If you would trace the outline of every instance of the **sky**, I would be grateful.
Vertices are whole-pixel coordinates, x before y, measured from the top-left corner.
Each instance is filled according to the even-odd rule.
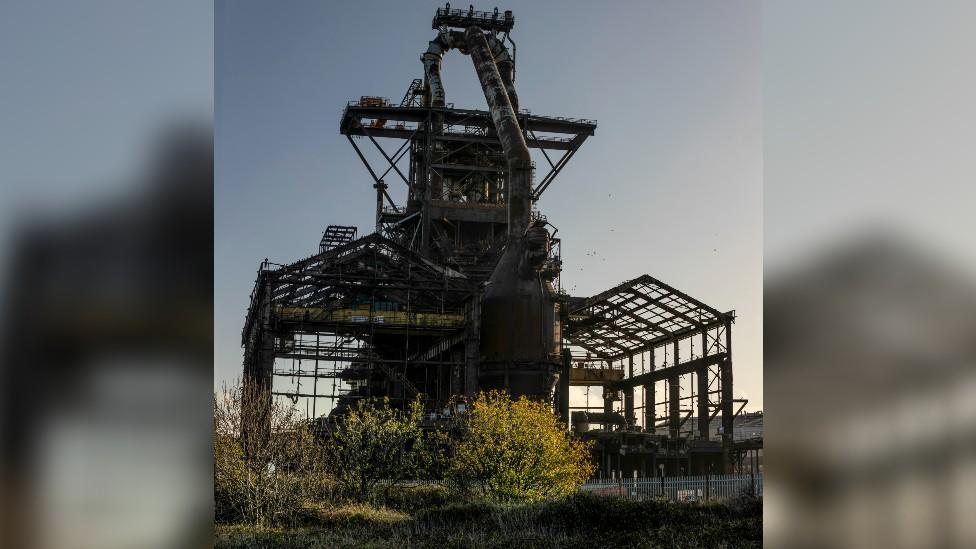
[[[976,70],[971,62],[976,36],[970,31],[976,10],[974,2],[941,2],[936,7],[923,1],[851,2],[843,0],[767,2],[763,15],[763,54],[765,227],[764,254],[767,275],[790,270],[848,243],[881,235],[913,242],[912,246],[927,248],[976,273],[976,248],[972,243],[972,206],[976,200],[973,183],[973,144],[976,140]]]
[[[97,203],[104,197],[131,191],[134,176],[144,171],[160,133],[179,123],[211,124],[213,108],[213,10],[195,0],[177,0],[153,3],[122,0],[101,0],[81,3],[50,0],[3,3],[0,12],[0,127],[10,131],[0,131],[0,161],[5,184],[0,185],[0,230],[9,235],[9,227],[41,213],[52,217]]]
[[[599,126],[539,201],[539,209],[559,228],[564,265],[563,286],[574,295],[589,296],[646,272],[718,309],[737,311],[733,343],[736,398],[749,398],[748,410],[762,409],[763,100],[761,7],[759,2],[616,2],[611,9],[586,2],[532,2],[499,5],[514,12],[516,21],[512,36],[517,45],[516,85],[522,107],[538,114],[596,119]],[[258,264],[265,258],[284,264],[312,254],[327,224],[358,225],[361,234],[371,232],[375,196],[370,177],[337,127],[345,103],[366,94],[400,100],[412,79],[423,76],[419,57],[435,34],[429,27],[436,3],[291,1],[286,3],[218,0],[215,7],[215,157],[215,389],[241,375],[240,334]],[[469,58],[453,51],[445,57],[442,73],[448,101],[459,107],[484,108],[484,99]],[[403,199],[405,186],[390,186],[395,200]]]

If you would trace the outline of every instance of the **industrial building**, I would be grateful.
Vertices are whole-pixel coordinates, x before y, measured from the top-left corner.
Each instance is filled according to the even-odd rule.
[[[289,264],[261,263],[242,334],[245,388],[251,397],[246,412],[264,418],[274,396],[306,400],[312,417],[334,422],[358,399],[383,396],[401,405],[420,396],[432,419],[453,412],[446,405],[453,396],[472,397],[482,390],[498,389],[548,402],[581,437],[593,439],[602,475],[614,470],[672,473],[729,472],[741,451],[733,437],[735,418],[746,402],[733,398],[732,345],[733,311],[714,308],[649,275],[641,275],[593,296],[571,296],[563,288],[561,247],[556,228],[536,205],[598,125],[594,120],[534,114],[521,109],[515,87],[516,47],[510,35],[516,21],[513,13],[447,7],[437,9],[431,25],[435,35],[422,55],[422,78],[413,79],[400,102],[368,95],[346,105],[338,127],[364,166],[375,193],[375,227],[363,237],[357,227],[328,225],[314,254]],[[469,55],[487,101],[487,109],[460,109],[447,102],[440,72],[444,54]],[[599,390],[598,405],[571,406],[570,386]],[[405,201],[395,202],[389,188],[402,185]],[[365,149],[372,148],[384,162],[369,162]],[[722,427],[712,437],[713,420]],[[535,163],[530,148],[542,157]]]

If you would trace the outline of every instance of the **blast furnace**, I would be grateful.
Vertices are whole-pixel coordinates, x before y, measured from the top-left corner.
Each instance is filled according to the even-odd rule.
[[[598,125],[594,120],[537,115],[521,108],[515,86],[516,46],[510,35],[515,23],[513,12],[437,9],[431,27],[436,33],[421,56],[423,76],[412,81],[401,101],[365,95],[345,106],[339,127],[368,173],[375,195],[375,226],[362,237],[357,226],[329,225],[323,233],[316,254],[288,264],[261,263],[242,333],[247,415],[264,425],[272,398],[289,398],[318,422],[337,421],[358,398],[385,397],[400,406],[420,396],[432,422],[453,411],[445,407],[454,396],[472,397],[482,390],[499,389],[549,402],[568,424],[575,409],[576,425],[602,425],[579,435],[597,438],[601,470],[619,469],[629,447],[643,468],[727,469],[732,449],[731,334],[732,312],[722,313],[645,274],[593,297],[572,297],[563,290],[561,246],[556,229],[535,205]],[[471,57],[488,109],[460,109],[447,102],[441,75],[441,59],[452,50]],[[570,406],[571,385],[585,387],[587,405]],[[713,441],[707,423],[719,413],[725,430]],[[601,390],[599,407],[588,406],[590,386]],[[531,150],[536,150],[545,169],[537,173]],[[244,437],[267,436],[253,430]]]

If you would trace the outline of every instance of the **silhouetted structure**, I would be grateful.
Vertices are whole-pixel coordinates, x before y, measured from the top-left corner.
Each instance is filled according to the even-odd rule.
[[[365,96],[345,107],[339,128],[365,166],[376,190],[375,232],[358,239],[354,227],[329,226],[316,255],[287,265],[261,264],[243,332],[245,383],[257,396],[248,413],[263,414],[273,395],[310,399],[310,416],[340,417],[350,403],[363,397],[387,397],[400,404],[420,396],[435,422],[451,397],[495,388],[548,401],[570,422],[569,385],[602,386],[602,411],[608,415],[622,398],[622,414],[598,418],[604,429],[580,435],[597,438],[602,469],[621,469],[621,454],[639,446],[644,470],[691,460],[693,468],[727,469],[735,401],[732,396],[731,327],[735,313],[722,313],[645,274],[591,298],[572,297],[562,291],[560,242],[555,229],[533,206],[597,127],[593,120],[540,116],[519,109],[515,86],[515,46],[508,34],[514,26],[513,14],[447,8],[438,9],[431,26],[438,32],[422,56],[424,78],[413,80],[399,105],[381,97]],[[442,56],[453,48],[471,57],[486,98],[488,110],[459,109],[446,102],[440,75]],[[708,419],[721,414],[724,430],[721,443],[708,440]],[[530,147],[543,152],[547,173],[536,183]],[[381,167],[371,164],[357,142],[372,145],[385,162]],[[387,180],[406,186],[406,204],[394,203]],[[273,387],[276,376],[292,381],[287,390]],[[379,144],[383,138],[400,144],[392,153]],[[658,421],[669,425],[668,436],[654,434]],[[704,420],[690,426],[686,420],[693,413]],[[657,399],[655,388],[666,386]]]

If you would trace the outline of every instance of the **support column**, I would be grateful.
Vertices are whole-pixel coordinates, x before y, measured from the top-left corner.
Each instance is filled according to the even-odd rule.
[[[676,375],[668,377],[669,393],[669,436],[674,439],[678,437],[680,426],[680,377]],[[679,363],[679,344],[676,339],[673,344],[673,356],[674,362],[672,367],[676,367]]]
[[[648,383],[643,386],[644,394],[644,430],[651,433],[655,433],[656,412],[655,408],[656,404],[655,383]],[[654,350],[652,347],[649,354],[650,362],[650,371],[655,371],[655,357]]]
[[[465,339],[465,362],[463,380],[463,394],[470,398],[476,397],[478,387],[478,372],[480,365],[480,335],[481,313],[481,298],[480,294],[473,297],[470,306],[470,317],[467,329],[468,333]]]
[[[628,387],[624,389],[624,416],[628,427],[634,425],[636,422],[636,418],[634,412],[634,387]],[[629,355],[629,377],[634,377],[634,366],[633,355]]]
[[[375,231],[379,233],[381,229],[382,225],[381,221],[383,213],[384,194],[388,186],[382,179],[373,185],[373,188],[377,190],[376,203]]]
[[[624,416],[628,426],[633,426],[636,422],[636,418],[634,412],[634,388],[629,387],[624,390]]]
[[[559,416],[566,424],[571,426],[569,409],[570,387],[570,380],[572,359],[569,348],[564,348],[562,351],[562,370],[560,374],[559,383],[558,401],[559,407]]]
[[[654,433],[654,424],[656,420],[654,406],[655,406],[654,385],[652,384],[643,384],[644,398],[644,408],[643,412],[644,420],[644,431],[650,433]]]
[[[677,375],[669,377],[667,381],[669,393],[668,405],[669,409],[669,436],[674,439],[678,437],[680,421],[680,379]]]
[[[433,162],[432,151],[434,146],[434,142],[432,136],[433,132],[432,115],[432,111],[428,109],[428,114],[425,124],[424,139],[425,137],[423,164],[424,162],[423,177],[423,198],[421,204],[421,210],[420,229],[421,235],[420,250],[422,255],[428,256],[430,250],[431,230],[430,205],[432,198],[431,186],[435,173],[431,166]]]
[[[727,322],[725,326],[726,346],[727,359],[719,365],[721,386],[721,403],[722,425],[723,430],[722,439],[723,468],[726,473],[731,470],[731,454],[734,438],[733,384],[731,352],[731,322]]]
[[[698,369],[696,373],[697,383],[697,409],[698,423],[697,427],[699,439],[706,440],[709,438],[709,418],[708,371],[708,367],[703,367]]]
[[[615,393],[616,392],[612,390],[610,385],[603,385],[604,413],[608,415],[613,413],[613,404]],[[611,428],[611,424],[607,423],[604,423],[604,428],[608,430]]]

